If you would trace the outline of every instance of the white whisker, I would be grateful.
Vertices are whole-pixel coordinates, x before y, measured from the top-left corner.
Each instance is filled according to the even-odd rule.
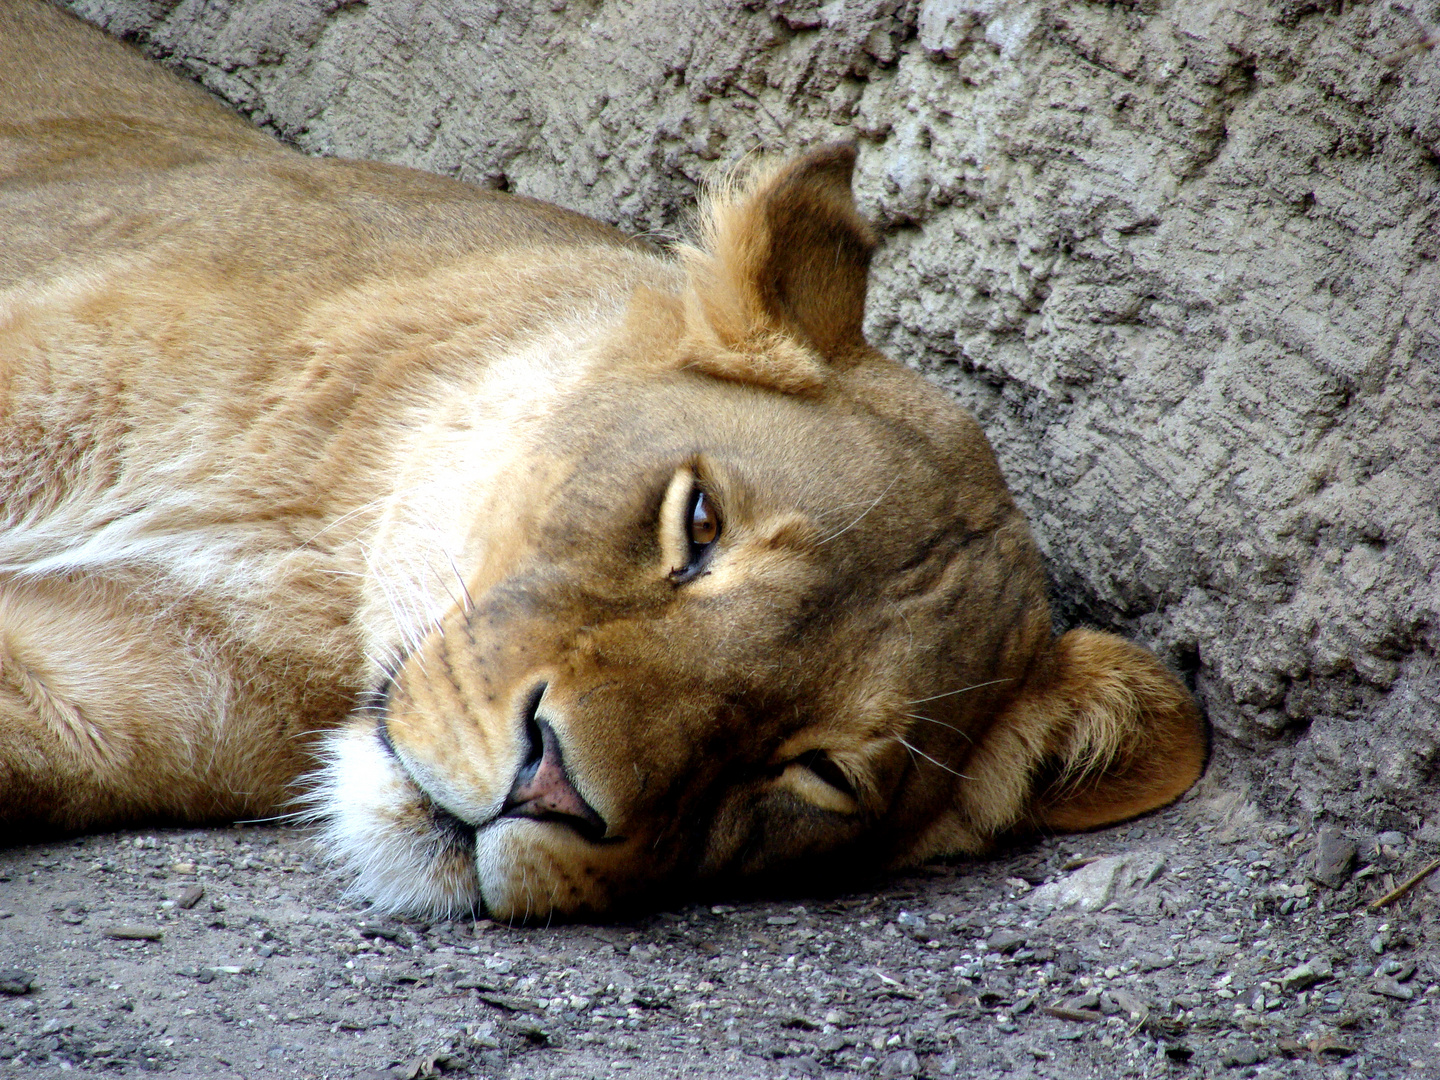
[[[847,525],[819,541],[820,544],[828,543],[857,525],[879,504],[900,479],[898,474],[887,487],[854,519]]]
[[[303,541],[307,545],[312,543],[331,530],[336,528],[363,514],[380,508],[389,496],[388,494],[361,504],[353,509],[339,516],[318,530]]]
[[[912,705],[924,703],[969,692],[978,689],[1014,680],[1010,678],[1003,678],[975,684],[951,691],[924,698],[904,702],[905,705]]]
[[[973,742],[973,738],[967,733],[955,726],[924,715],[908,713],[904,715],[908,718],[928,722],[939,726],[944,727],[957,733],[968,742]]]
[[[464,609],[467,614],[474,610],[474,603],[463,578],[452,556],[446,551],[446,556],[456,580],[460,588],[465,601]]]
[[[893,737],[913,755],[918,755],[924,758],[944,771],[962,779],[971,780],[973,778],[948,766],[920,750],[899,735]]]

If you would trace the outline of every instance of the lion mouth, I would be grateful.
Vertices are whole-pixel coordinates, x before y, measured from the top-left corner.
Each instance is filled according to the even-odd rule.
[[[375,720],[375,735],[384,755],[401,771],[415,789],[438,834],[455,845],[473,849],[478,833],[508,818],[550,823],[566,828],[592,844],[611,842],[607,823],[579,791],[570,776],[560,738],[550,720],[543,715],[540,707],[548,685],[541,683],[528,694],[522,725],[522,756],[502,807],[485,820],[471,823],[448,809],[425,787],[393,742],[386,711],[394,681],[388,677],[380,687],[368,693],[361,709]]]
[[[498,759],[456,764],[433,749],[448,744],[437,736],[427,741],[417,715],[404,709],[403,683],[386,679],[363,696],[352,721],[329,739],[324,767],[316,776],[316,800],[324,825],[321,841],[331,859],[353,876],[353,891],[391,912],[485,913],[490,917],[529,919],[540,913],[605,909],[613,870],[624,865],[631,837],[612,805],[596,800],[612,817],[609,821],[585,796],[596,797],[581,767],[584,754],[568,741],[570,716],[553,698],[546,700],[546,683],[529,686],[510,712],[511,740],[499,742]],[[484,801],[452,803],[445,786],[454,776],[468,777],[487,789]],[[440,770],[439,784],[425,782],[431,768]],[[430,715],[425,723],[444,723],[446,717]]]

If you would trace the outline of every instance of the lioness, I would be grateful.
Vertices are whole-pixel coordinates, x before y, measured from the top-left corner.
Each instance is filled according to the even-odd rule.
[[[1087,829],[1173,801],[1203,768],[1204,730],[1189,694],[1147,651],[1108,634],[1076,629],[1054,638],[1038,553],[975,420],[920,377],[874,352],[861,333],[871,236],[849,194],[854,150],[826,146],[711,199],[699,244],[667,255],[575,213],[398,167],[306,158],[246,125],[203,93],[41,1],[4,0],[0,18],[0,813],[7,838],[28,830],[252,817],[286,809],[303,774],[329,846],[378,906],[416,913],[481,909],[500,919],[603,914],[672,894],[788,872],[895,866],[982,848],[1012,828]]]

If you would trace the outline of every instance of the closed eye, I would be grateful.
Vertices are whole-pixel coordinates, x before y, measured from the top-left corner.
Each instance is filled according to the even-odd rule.
[[[860,799],[855,787],[845,772],[827,752],[817,749],[803,753],[786,763],[782,768],[778,784],[818,808],[842,814],[853,814],[859,809]]]
[[[793,763],[804,767],[813,773],[826,784],[852,799],[858,799],[858,795],[849,778],[829,754],[819,749],[806,752],[795,759]]]

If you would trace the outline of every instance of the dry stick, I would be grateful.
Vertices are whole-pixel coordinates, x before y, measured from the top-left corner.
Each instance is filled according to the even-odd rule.
[[[1054,1018],[1076,1022],[1097,1022],[1104,1020],[1104,1014],[1098,1011],[1086,1009],[1071,1008],[1059,1006],[1050,1006],[1041,1008],[1042,1012]]]
[[[1419,33],[1419,37],[1392,54],[1381,58],[1381,62],[1389,66],[1396,66],[1408,57],[1432,50],[1440,41],[1440,35],[1431,29],[1429,25],[1416,14],[1412,8],[1396,8],[1399,12],[1409,17]]]
[[[1440,35],[1430,35],[1412,42],[1399,50],[1381,58],[1381,62],[1392,67],[1397,66],[1406,59],[1417,54],[1430,51],[1440,42]]]
[[[1395,888],[1390,892],[1369,904],[1368,909],[1373,911],[1389,905],[1400,899],[1429,875],[1440,868],[1440,857],[1430,863],[1410,878]]]

